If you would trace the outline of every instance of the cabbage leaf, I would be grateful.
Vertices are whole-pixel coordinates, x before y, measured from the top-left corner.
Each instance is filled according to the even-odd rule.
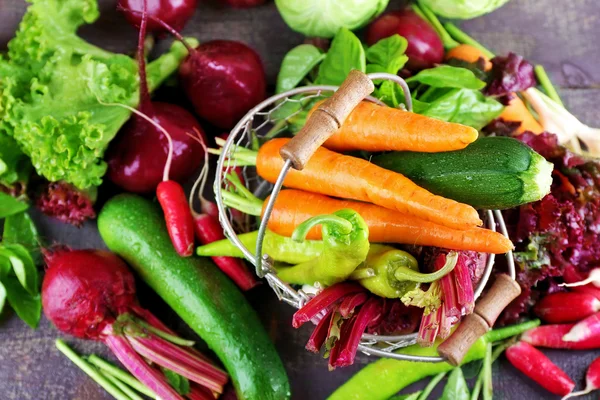
[[[489,13],[506,4],[510,0],[419,0],[419,3],[421,3],[430,9],[436,14],[446,18],[457,19],[470,19]]]

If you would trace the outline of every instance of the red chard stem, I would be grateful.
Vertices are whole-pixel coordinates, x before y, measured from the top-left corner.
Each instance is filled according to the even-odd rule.
[[[361,305],[366,302],[369,297],[368,293],[362,292],[349,296],[348,296],[342,300],[338,311],[339,311],[343,318],[348,318],[353,313],[355,308]]]
[[[355,315],[348,320],[347,320],[342,324],[340,333],[339,338],[335,343],[329,355],[329,362],[328,367],[330,371],[336,368],[341,351],[347,344],[351,332],[358,316]]]
[[[309,351],[316,353],[318,353],[325,342],[327,338],[329,327],[334,312],[332,308],[319,322],[316,327],[313,331],[305,347]]]
[[[334,364],[335,367],[341,367],[353,364],[361,337],[367,327],[374,319],[378,318],[382,311],[382,303],[380,299],[372,296],[361,308],[353,324],[347,339],[343,341],[343,346]]]
[[[318,315],[321,311],[328,310],[329,307],[346,296],[352,294],[365,291],[365,289],[359,285],[354,283],[343,282],[329,287],[324,290],[312,299],[293,315],[292,324],[294,328],[298,328]]]
[[[458,263],[453,271],[453,275],[457,294],[457,301],[463,311],[463,314],[472,314],[474,307],[474,293],[472,281],[468,268],[466,264],[464,254],[459,253]]]
[[[216,396],[211,391],[204,387],[196,384],[190,384],[190,392],[185,396],[190,400],[214,400]]]
[[[442,312],[441,307],[436,310],[428,314],[423,316],[419,330],[417,339],[417,343],[425,347],[429,347],[433,345],[439,331],[441,323]]]

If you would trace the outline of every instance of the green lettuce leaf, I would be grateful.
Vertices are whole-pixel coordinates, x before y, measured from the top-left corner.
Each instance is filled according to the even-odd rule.
[[[24,17],[15,38],[9,42],[8,59],[0,60],[0,135],[7,134],[15,139],[22,151],[29,156],[38,173],[51,181],[65,180],[82,189],[99,185],[107,167],[102,158],[109,143],[131,114],[124,108],[106,105],[101,103],[117,103],[137,107],[139,82],[135,60],[127,56],[108,52],[84,41],[75,34],[81,24],[94,22],[99,15],[96,0],[33,0]],[[181,44],[175,44],[168,53],[148,65],[148,82],[152,90],[175,71],[187,52]]]

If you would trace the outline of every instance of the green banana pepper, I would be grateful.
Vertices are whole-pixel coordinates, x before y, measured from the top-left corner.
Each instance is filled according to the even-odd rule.
[[[317,216],[309,219],[298,226],[293,233],[292,240],[303,242],[310,230],[317,225],[322,225],[322,234],[323,250],[319,256],[311,260],[289,267],[276,267],[278,275],[285,282],[296,284],[306,284],[313,285],[317,282],[325,286],[329,286],[347,279],[362,262],[366,259],[370,245],[368,239],[368,227],[364,220],[356,211],[349,209],[343,209],[332,214]]]

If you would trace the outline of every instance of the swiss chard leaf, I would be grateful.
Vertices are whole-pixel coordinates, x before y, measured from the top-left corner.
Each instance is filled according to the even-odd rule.
[[[27,250],[23,246],[16,244],[2,244],[0,247],[0,257],[8,258],[11,263],[14,274],[25,290],[32,295],[36,295],[39,292],[38,287],[38,272],[31,256]]]
[[[180,375],[169,369],[162,367],[161,369],[167,379],[168,383],[181,395],[186,395],[190,393],[190,384],[188,379]]]
[[[447,65],[443,65],[433,68],[423,70],[416,75],[406,79],[407,83],[419,83],[434,87],[468,89],[479,90],[485,87],[486,83],[477,78],[477,77],[470,69],[455,67]]]
[[[16,277],[12,276],[8,276],[1,281],[5,288],[8,302],[18,316],[32,328],[35,329],[38,325],[41,313],[41,296],[39,294],[32,295],[26,291]]]
[[[421,114],[446,121],[458,123],[470,126],[478,130],[500,115],[503,110],[504,106],[496,100],[485,96],[479,91],[467,89],[453,89],[437,99],[431,102],[428,107],[421,111]]]
[[[370,63],[367,67],[367,72],[386,72],[392,74],[397,74],[400,69],[405,65],[409,58],[404,54],[407,48],[408,44],[407,40],[399,35],[396,34],[387,38],[380,40],[368,49],[366,53],[366,60]]]
[[[454,368],[449,377],[440,400],[469,400],[470,395],[468,388],[467,383],[462,372],[461,368]]]
[[[40,243],[38,231],[35,225],[27,212],[22,212],[10,216],[6,218],[4,223],[3,242],[10,244],[19,244],[26,248],[30,253],[35,265],[39,265],[41,262]]]
[[[364,72],[366,71],[366,58],[364,49],[361,42],[356,35],[346,28],[341,28],[332,41],[331,46],[319,68],[317,83],[327,85],[340,85],[351,71],[355,69]]]
[[[304,44],[296,47],[289,51],[283,59],[277,79],[276,93],[281,93],[296,87],[326,56],[320,49],[313,45],[308,44]]]
[[[5,193],[0,191],[0,219],[25,211],[29,206],[25,203],[16,199],[13,197]]]

